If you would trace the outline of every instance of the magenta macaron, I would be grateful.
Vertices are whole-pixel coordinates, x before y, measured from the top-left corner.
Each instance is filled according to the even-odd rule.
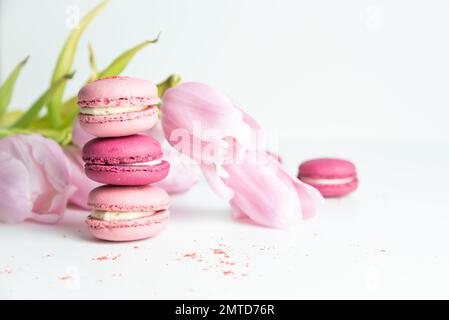
[[[166,161],[162,159],[163,153],[159,142],[155,139],[149,136],[143,135],[133,135],[129,136],[112,138],[96,138],[88,142],[83,148],[83,159],[85,162],[85,172],[88,177],[93,180],[104,184],[119,185],[144,185],[154,183],[160,181],[168,175],[170,164]]]
[[[358,185],[358,179],[355,165],[351,162],[343,159],[327,158],[308,160],[301,164],[299,168],[298,178],[302,181],[318,189],[324,197],[337,197],[345,195],[356,190]]]
[[[153,186],[108,186],[95,187],[89,194],[88,199],[88,205],[92,210],[86,222],[92,235],[96,238],[111,241],[129,241],[147,238],[155,236],[165,229],[169,220],[169,196],[164,190]]]
[[[130,135],[145,131],[153,127],[158,120],[158,109],[156,104],[160,103],[157,86],[153,82],[145,80],[121,76],[98,79],[84,86],[80,91],[78,95],[78,104],[80,108],[79,119],[82,128],[90,134],[100,137],[110,137]]]

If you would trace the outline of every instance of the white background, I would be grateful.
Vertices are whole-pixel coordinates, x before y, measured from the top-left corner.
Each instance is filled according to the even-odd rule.
[[[449,1],[378,1],[115,1],[92,23],[83,37],[75,65],[77,75],[68,88],[73,95],[88,76],[87,43],[93,43],[99,66],[105,66],[122,51],[163,31],[160,43],[145,49],[134,58],[126,73],[132,76],[160,80],[172,72],[180,73],[185,81],[201,81],[216,85],[238,100],[256,119],[279,134],[281,145],[280,152],[290,173],[296,174],[297,166],[304,159],[322,156],[336,156],[350,159],[358,166],[360,189],[348,197],[328,200],[314,219],[286,230],[274,230],[232,221],[230,209],[201,181],[190,193],[172,197],[172,222],[168,229],[155,239],[130,243],[111,244],[93,240],[83,223],[86,212],[70,210],[59,225],[20,224],[0,226],[0,298],[382,298],[448,298],[449,203],[447,182],[449,178],[449,90]],[[83,14],[92,7],[91,1],[3,1],[0,13],[1,34],[0,71],[3,79],[18,61],[31,53],[31,58],[19,81],[13,102],[16,107],[26,106],[47,87],[56,57],[69,31],[66,26],[67,8],[75,4]],[[237,265],[222,266],[211,250],[223,243]],[[205,261],[192,261],[183,256],[194,251]],[[106,255],[108,260],[95,260]]]
[[[160,80],[172,72],[179,73],[185,81],[200,81],[218,86],[238,101],[265,126],[278,130],[281,136],[296,136],[303,140],[408,140],[412,141],[432,139],[449,140],[448,112],[449,102],[449,0],[415,1],[411,0],[295,1],[235,1],[181,0],[123,1],[115,0],[95,19],[82,38],[74,68],[78,71],[75,79],[69,86],[70,94],[76,93],[89,74],[87,44],[92,43],[100,67],[106,66],[120,53],[144,40],[153,38],[161,30],[163,36],[158,44],[145,49],[136,56],[125,73],[137,77]],[[18,83],[13,105],[17,107],[27,106],[47,87],[56,58],[68,34],[67,19],[75,6],[83,16],[98,1],[2,0],[0,17],[1,29],[0,71],[2,80],[16,63],[28,55],[32,56]]]

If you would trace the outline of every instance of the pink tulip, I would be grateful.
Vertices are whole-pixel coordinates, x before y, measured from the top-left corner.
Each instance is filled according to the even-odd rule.
[[[68,146],[64,148],[64,152],[68,160],[70,167],[70,184],[76,188],[76,190],[69,199],[69,202],[83,209],[90,209],[87,205],[87,200],[89,192],[100,184],[91,180],[85,175],[84,168],[84,163],[82,159],[82,152],[80,148],[76,146]]]
[[[283,167],[279,158],[263,151],[258,151],[263,133],[262,127],[251,117],[221,92],[207,85],[199,83],[185,83],[177,87],[169,89],[163,97],[163,114],[162,123],[165,136],[171,145],[181,152],[199,163],[206,180],[216,193],[228,200],[237,218],[247,217],[262,225],[279,228],[288,226],[302,218],[309,218],[315,213],[317,206],[322,200],[321,195],[313,188],[290,176]]]
[[[15,223],[30,219],[43,222],[57,222],[62,216],[66,208],[68,200],[75,191],[75,187],[70,184],[70,167],[67,159],[59,145],[55,142],[35,134],[30,135],[18,135],[5,138],[0,141],[0,222]]]

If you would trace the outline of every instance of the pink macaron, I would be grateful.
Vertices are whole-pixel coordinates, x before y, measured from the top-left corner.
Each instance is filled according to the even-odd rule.
[[[92,211],[86,221],[92,235],[96,238],[111,241],[129,241],[142,239],[152,237],[160,233],[167,226],[169,219],[169,196],[164,190],[153,186],[111,186],[107,185],[98,187],[92,190],[88,197],[88,205]]]
[[[345,195],[356,190],[358,185],[358,179],[355,165],[351,162],[346,160],[331,158],[324,158],[320,159],[315,159],[307,161],[301,164],[299,168],[298,178],[302,181],[318,189],[324,197],[337,197]]]
[[[129,136],[112,138],[96,138],[86,143],[83,149],[83,159],[85,162],[85,173],[91,179],[100,183],[116,185],[144,185],[157,182],[165,178],[168,174],[170,166],[168,162],[162,159],[163,153],[159,142],[150,136],[142,135],[133,135]]]
[[[80,108],[79,119],[82,128],[90,134],[100,137],[113,137],[130,135],[145,131],[153,127],[158,120],[158,109],[156,104],[160,103],[157,86],[153,82],[145,80],[121,76],[98,79],[84,86],[80,91],[78,95],[78,104]]]

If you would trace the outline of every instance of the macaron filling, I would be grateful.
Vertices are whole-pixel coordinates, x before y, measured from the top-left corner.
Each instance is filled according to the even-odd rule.
[[[112,107],[102,106],[96,107],[84,107],[80,108],[80,112],[81,114],[97,116],[111,115],[118,114],[133,112],[136,112],[141,111],[155,106],[140,105],[138,106],[134,106]]]
[[[155,160],[142,162],[128,163],[124,163],[114,164],[117,166],[151,166],[158,165],[162,163],[162,159],[161,158]]]
[[[81,123],[93,124],[97,124],[119,122],[150,118],[157,119],[158,109],[156,106],[152,105],[148,106],[147,104],[143,109],[136,111],[126,111],[128,107],[115,107],[107,108],[101,107],[101,109],[118,109],[116,110],[111,110],[109,114],[92,114],[82,113],[80,108],[79,119]],[[81,108],[84,109],[96,109],[94,108]]]
[[[320,185],[338,185],[345,184],[353,182],[356,178],[356,176],[349,177],[345,178],[322,179],[318,178],[312,178],[308,177],[300,176],[300,180],[306,183]]]
[[[107,222],[124,221],[138,219],[154,215],[160,213],[168,209],[168,204],[152,210],[142,211],[116,211],[93,209],[89,215],[89,219],[99,220]]]
[[[121,221],[137,219],[155,214],[157,212],[155,211],[130,211],[126,212],[118,211],[105,211],[97,210],[93,209],[90,215],[90,218],[98,220],[107,221]]]

